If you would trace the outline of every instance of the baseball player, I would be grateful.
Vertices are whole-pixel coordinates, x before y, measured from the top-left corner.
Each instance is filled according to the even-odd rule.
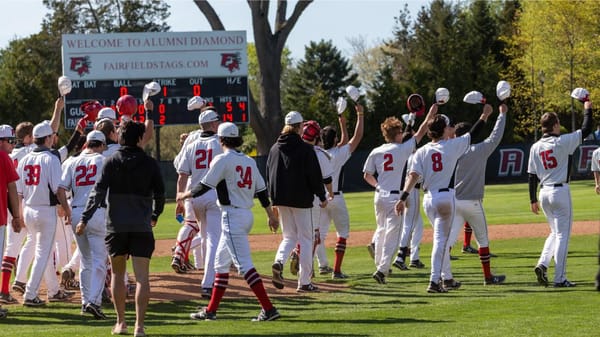
[[[342,191],[343,185],[343,167],[358,146],[362,138],[364,129],[364,112],[363,108],[360,104],[356,104],[357,121],[353,136],[349,141],[346,120],[342,113],[338,115],[338,119],[340,126],[340,139],[338,140],[335,128],[327,126],[321,132],[321,139],[323,143],[323,149],[329,154],[331,163],[333,167],[332,184],[333,193],[335,197],[328,202],[328,206],[321,210],[321,217],[319,221],[320,227],[321,243],[317,246],[316,255],[328,266],[325,248],[325,242],[332,219],[336,229],[337,239],[335,249],[335,254],[334,267],[332,273],[332,279],[344,279],[348,276],[341,271],[341,267],[345,252],[346,246],[346,242],[349,236],[349,214]]]
[[[415,150],[418,143],[427,130],[427,121],[431,120],[437,113],[437,105],[433,104],[426,117],[426,121],[422,123],[416,134],[403,142],[403,126],[401,121],[395,117],[388,117],[381,125],[381,130],[386,143],[372,150],[365,163],[363,169],[365,181],[375,188],[376,193],[374,199],[377,228],[375,238],[375,262],[376,270],[372,276],[379,284],[385,284],[391,263],[399,242],[402,225],[402,217],[394,213],[394,206],[399,199],[400,194],[399,190],[402,183],[402,172],[411,153]]]
[[[27,284],[23,304],[27,306],[40,306],[46,303],[38,297],[38,290],[43,274],[48,288],[48,301],[62,301],[69,298],[74,294],[65,292],[59,288],[54,268],[48,260],[51,254],[56,230],[57,218],[55,205],[59,202],[66,215],[66,222],[70,224],[71,210],[68,205],[64,190],[59,190],[61,172],[60,161],[57,155],[50,152],[50,148],[53,144],[55,132],[47,120],[36,125],[33,130],[34,143],[38,146],[18,163],[18,173],[21,178],[17,184],[18,192],[24,201],[23,213],[25,222],[36,241],[35,257],[30,277]]]
[[[569,183],[569,174],[570,162],[569,158],[582,142],[592,131],[592,104],[589,100],[589,95],[586,90],[584,95],[578,96],[579,101],[584,102],[584,116],[581,129],[566,134],[560,135],[560,122],[556,113],[551,112],[543,114],[540,120],[543,136],[531,147],[528,165],[529,181],[529,192],[531,204],[531,211],[535,214],[539,214],[540,206],[546,217],[551,231],[546,240],[540,257],[534,271],[540,285],[548,286],[547,270],[553,257],[555,262],[555,270],[553,282],[554,287],[573,287],[577,284],[568,281],[566,274],[566,262],[571,229],[573,218]],[[536,196],[538,181],[540,185],[539,200]]]
[[[300,135],[302,128],[303,117],[298,111],[291,111],[285,117],[285,125],[277,141],[270,150],[267,160],[267,172],[269,191],[274,205],[278,208],[282,229],[283,239],[280,244],[272,266],[273,277],[272,281],[274,286],[279,289],[284,288],[283,277],[283,266],[290,253],[297,243],[302,247],[312,247],[314,230],[311,220],[311,208],[313,207],[314,195],[318,196],[321,208],[325,208],[328,203],[323,183],[321,170],[314,149],[308,144],[302,141]],[[311,282],[312,270],[312,255],[310,249],[301,249],[299,256],[298,292],[314,292],[320,290]]]
[[[16,262],[18,256],[19,261],[15,276],[13,290],[23,294],[27,280],[27,272],[32,261],[33,261],[35,245],[33,239],[26,241],[24,246],[24,240],[28,234],[28,228],[24,225],[18,233],[11,228],[7,228],[6,246],[2,260],[2,271],[0,291],[0,302],[7,304],[19,303],[15,298],[11,296],[9,289],[11,274]],[[29,153],[34,148],[32,132],[34,125],[29,122],[23,122],[18,124],[15,130],[16,144],[10,154],[10,158],[14,163],[15,168],[25,155]]]
[[[23,225],[17,192],[16,182],[19,178],[15,169],[14,164],[9,155],[14,147],[15,142],[14,131],[12,127],[8,125],[0,125],[0,165],[2,174],[0,178],[0,250],[4,245],[5,234],[10,220],[12,230],[19,232]],[[0,293],[0,302],[5,303],[14,303],[12,296],[8,293],[5,295]],[[6,318],[8,310],[0,306],[0,318]],[[8,213],[12,213],[12,217],[8,218]]]
[[[449,237],[454,215],[455,202],[454,191],[451,181],[458,158],[465,153],[471,143],[471,134],[482,129],[484,124],[483,119],[488,118],[482,115],[469,133],[457,138],[449,138],[454,131],[449,118],[444,115],[436,115],[434,120],[428,122],[428,136],[433,140],[417,150],[411,161],[408,178],[401,196],[395,207],[397,214],[403,214],[406,208],[406,201],[420,177],[422,177],[424,190],[423,207],[428,218],[434,229],[430,281],[426,292],[433,293],[444,293],[451,289],[458,289],[462,283],[454,280],[449,267],[447,274],[442,275],[442,266],[450,264],[449,249]]]
[[[235,124],[227,122],[220,125],[217,133],[224,152],[214,158],[208,171],[199,184],[194,185],[193,189],[184,193],[178,193],[178,200],[201,195],[212,189],[219,189],[218,198],[218,203],[222,213],[221,218],[222,233],[219,240],[214,266],[216,276],[210,302],[207,307],[189,316],[193,319],[200,320],[215,320],[218,307],[228,284],[230,265],[234,263],[256,296],[262,308],[260,314],[252,321],[271,321],[279,318],[280,314],[271,302],[266,292],[262,281],[252,262],[248,237],[253,224],[253,216],[251,211],[254,195],[257,195],[268,216],[268,224],[272,231],[276,231],[278,227],[278,220],[272,210],[264,180],[261,176],[254,160],[236,149],[243,143]]]
[[[490,260],[487,224],[482,202],[485,184],[485,171],[488,158],[501,141],[506,121],[507,106],[502,103],[499,107],[500,112],[494,127],[489,137],[482,142],[471,145],[465,154],[458,160],[455,172],[455,214],[454,221],[450,236],[450,242],[454,243],[465,221],[469,223],[475,234],[479,247],[478,251],[484,275],[484,285],[501,284],[505,279],[505,275],[493,275],[490,270]],[[455,136],[459,137],[468,132],[471,127],[471,123],[458,123],[455,129]],[[491,114],[492,106],[486,103],[484,110],[485,115]]]
[[[86,138],[86,148],[80,155],[69,161],[63,172],[60,187],[66,191],[71,191],[72,195],[71,206],[73,210],[72,217],[74,226],[74,230],[77,234],[75,238],[81,254],[81,267],[79,272],[82,307],[81,312],[88,312],[98,319],[107,319],[101,308],[103,287],[106,275],[106,262],[108,254],[104,241],[106,234],[105,215],[106,205],[100,207],[86,225],[77,227],[90,193],[101,174],[105,158],[102,153],[105,147],[106,139],[102,132],[96,130],[90,132]]]
[[[205,298],[210,296],[215,277],[214,262],[218,241],[221,234],[221,228],[219,218],[221,213],[217,205],[217,190],[212,190],[200,196],[177,203],[177,213],[181,214],[184,208],[186,216],[190,214],[193,218],[186,219],[177,236],[177,241],[171,265],[177,273],[185,272],[184,264],[188,258],[192,241],[199,231],[206,240],[206,254],[204,254],[204,262],[205,270],[202,283],[202,294]],[[210,109],[200,113],[199,120],[202,131],[197,139],[182,149],[177,168],[178,175],[177,188],[178,193],[183,192],[190,186],[197,186],[208,171],[211,161],[218,155],[223,153],[216,132],[220,122],[219,116],[215,110]]]

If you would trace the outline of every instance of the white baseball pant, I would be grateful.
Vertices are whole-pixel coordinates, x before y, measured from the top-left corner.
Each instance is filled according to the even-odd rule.
[[[464,221],[468,222],[472,229],[479,247],[489,247],[488,228],[484,210],[482,204],[482,200],[455,200],[455,215],[450,238],[450,243],[452,246],[457,242],[459,234],[462,233]]]
[[[453,188],[446,191],[429,191],[424,195],[423,202],[423,207],[428,218],[433,227],[433,243],[431,259],[431,269],[430,282],[438,283],[442,278],[448,280],[453,278],[451,271],[442,275],[442,267],[447,264],[450,267],[450,261],[449,246],[450,248],[449,238],[453,221],[455,209],[455,194]]]
[[[27,271],[34,257],[35,247],[33,240],[28,240],[24,242],[29,232],[27,227],[23,227],[19,233],[14,232],[11,225],[8,225],[6,229],[7,232],[6,237],[6,246],[4,252],[4,257],[18,258],[17,270],[14,270],[15,277],[15,281],[26,283],[27,279]],[[13,218],[9,215],[8,223],[10,224]],[[19,267],[21,270],[20,274],[18,271]]]
[[[279,210],[280,220],[282,231],[283,239],[280,244],[275,257],[275,262],[280,262],[284,265],[291,251],[295,248],[296,244],[300,244],[300,247],[311,247],[308,249],[301,248],[300,252],[299,261],[298,287],[311,283],[312,265],[313,225],[311,221],[311,208],[297,208],[285,206],[277,206]]]
[[[407,199],[408,204],[403,215],[403,223],[400,238],[399,247],[408,247],[410,243],[410,260],[412,261],[419,260],[419,248],[423,232],[423,222],[420,211],[420,191],[415,188],[410,193]]]
[[[228,273],[232,262],[234,263],[241,275],[243,275],[254,267],[251,257],[250,245],[248,240],[248,236],[253,224],[253,215],[250,209],[238,208],[230,206],[224,206],[221,210],[221,229],[222,229],[216,250],[214,266],[215,273]]]
[[[375,211],[377,226],[376,232],[380,234],[376,236],[375,247],[375,265],[378,271],[387,275],[398,246],[402,224],[402,217],[395,214],[395,205],[399,198],[399,194],[390,194],[388,191],[380,190],[375,193]]]
[[[327,207],[320,209],[319,230],[320,232],[321,242],[317,247],[316,254],[319,262],[319,266],[328,266],[325,243],[329,230],[331,221],[333,221],[336,231],[337,236],[348,240],[349,234],[349,215],[342,191],[337,193],[334,198],[328,202]],[[321,261],[325,261],[324,265]]]
[[[201,196],[192,199],[193,210],[199,226],[201,235],[205,238],[206,246],[204,257],[204,273],[202,283],[202,288],[212,288],[215,278],[215,269],[214,265],[217,248],[221,234],[221,211],[216,203],[216,192],[214,189]],[[190,244],[191,247],[191,239]]]

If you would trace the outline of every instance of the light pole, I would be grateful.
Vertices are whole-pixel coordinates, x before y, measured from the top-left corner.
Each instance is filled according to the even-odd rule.
[[[540,117],[543,115],[544,111],[544,90],[545,74],[543,70],[540,70],[538,76],[539,81],[541,85],[541,94],[540,92],[541,108]],[[537,117],[536,115],[536,120],[535,137],[536,141],[538,138],[538,122]]]

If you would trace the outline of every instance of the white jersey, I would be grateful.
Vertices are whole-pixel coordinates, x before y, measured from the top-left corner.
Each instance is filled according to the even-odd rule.
[[[20,160],[21,160],[29,153],[35,148],[35,144],[31,144],[26,146],[15,147],[10,154],[10,158],[14,161],[15,169],[17,167]]]
[[[217,134],[206,137],[198,137],[195,142],[190,143],[182,149],[182,154],[176,168],[178,174],[185,174],[192,177],[188,181],[188,186],[197,186],[208,171],[211,163],[215,157],[223,152]]]
[[[121,145],[116,143],[110,143],[112,144],[108,144],[106,149],[102,152],[102,155],[107,158],[118,151],[121,147]]]
[[[202,180],[202,183],[212,188],[216,188],[219,183],[224,180],[226,184],[226,191],[217,190],[219,206],[224,206],[223,203],[228,201],[231,206],[241,208],[249,209],[253,207],[253,200],[255,194],[266,189],[265,182],[258,169],[255,160],[240,152],[228,150],[223,153],[215,157],[210,166],[209,170]]]
[[[528,166],[528,173],[532,174],[536,174],[542,186],[564,183],[568,182],[568,169],[569,163],[568,156],[572,154],[582,142],[582,134],[580,129],[574,132],[558,136],[544,136],[531,147],[530,152]]]
[[[600,148],[597,148],[597,149],[593,151],[592,156],[591,170],[594,172],[600,172]]]
[[[58,189],[61,179],[61,167],[59,158],[53,154],[48,150],[41,151],[35,150],[28,154],[19,162],[17,170],[20,178],[17,182],[17,188],[18,194],[23,196],[25,205],[30,206],[50,206],[55,205],[55,195]]]
[[[70,158],[64,167],[60,186],[66,190],[72,192],[72,199],[71,203],[72,207],[85,207],[89,194],[100,176],[104,165],[105,158],[101,153],[88,152],[85,149],[79,156]]]
[[[414,137],[403,143],[386,143],[372,150],[367,159],[363,168],[363,172],[373,175],[377,172],[377,181],[380,192],[385,191],[399,191],[402,180],[402,172],[406,164],[409,157],[416,147],[416,142]]]
[[[318,146],[314,146],[314,148],[320,167],[322,174],[323,179],[329,178],[332,177],[333,173],[333,169],[330,158],[329,154],[324,150]]]
[[[434,191],[451,187],[450,182],[458,160],[468,149],[470,144],[470,133],[467,133],[463,136],[437,142],[431,142],[418,149],[413,156],[410,166],[409,172],[414,172],[423,177],[423,189]]]
[[[351,156],[350,147],[349,143],[339,147],[335,146],[325,151],[330,155],[331,159],[331,164],[333,168],[332,183],[332,188],[334,192],[340,191],[341,187],[341,174],[343,165],[346,163]]]

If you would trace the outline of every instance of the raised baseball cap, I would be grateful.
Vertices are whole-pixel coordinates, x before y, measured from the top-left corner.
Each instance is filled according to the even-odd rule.
[[[210,110],[206,110],[200,114],[200,115],[198,120],[200,125],[201,124],[212,122],[219,121],[219,116],[215,110],[209,109]]]
[[[234,123],[229,122],[225,122],[225,123],[220,124],[217,131],[217,135],[220,137],[227,137],[234,138],[239,137],[239,131],[237,127]]]
[[[104,107],[106,108],[103,108],[99,111],[97,116],[97,120],[99,120],[107,118],[113,120],[117,119],[116,118],[116,113],[113,109],[109,107]]]
[[[106,143],[106,139],[104,134],[100,131],[94,130],[87,134],[86,139],[87,142],[95,141],[99,141],[103,143]]]
[[[301,114],[299,112],[295,111],[290,111],[285,117],[285,124],[287,125],[291,125],[301,123],[303,122],[303,118]]]
[[[190,111],[203,108],[206,104],[206,100],[203,98],[199,96],[194,96],[188,100],[187,109]]]
[[[33,129],[33,137],[36,138],[43,138],[52,135],[54,132],[50,124],[50,121],[46,120],[42,122],[35,125]]]
[[[15,133],[13,128],[9,125],[0,125],[0,138],[13,138],[15,137]]]

